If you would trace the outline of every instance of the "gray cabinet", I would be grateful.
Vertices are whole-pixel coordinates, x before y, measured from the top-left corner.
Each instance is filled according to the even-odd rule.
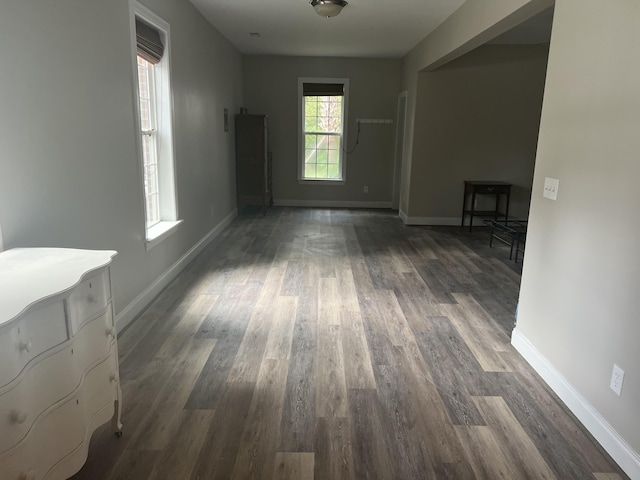
[[[247,205],[255,205],[262,206],[265,213],[267,207],[273,205],[271,154],[268,150],[268,116],[259,114],[237,114],[235,118],[236,160],[237,195],[238,210]]]

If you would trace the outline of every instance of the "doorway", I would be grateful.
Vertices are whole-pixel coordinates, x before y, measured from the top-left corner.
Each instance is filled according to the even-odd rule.
[[[400,94],[398,98],[396,140],[395,139],[394,160],[393,191],[392,200],[392,209],[399,210],[402,171],[405,134],[405,123],[407,96],[407,92],[405,91]]]

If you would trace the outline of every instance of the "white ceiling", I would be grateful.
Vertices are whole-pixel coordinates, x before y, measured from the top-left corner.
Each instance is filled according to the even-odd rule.
[[[244,54],[397,58],[402,57],[464,3],[464,0],[351,0],[339,15],[328,19],[318,16],[307,0],[190,0],[193,5],[227,38]],[[249,35],[258,32],[259,37]]]

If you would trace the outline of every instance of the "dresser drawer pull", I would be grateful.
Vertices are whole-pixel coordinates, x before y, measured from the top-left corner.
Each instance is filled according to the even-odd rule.
[[[107,336],[116,337],[116,328],[114,327],[109,327],[111,328],[107,328],[106,333]]]
[[[32,343],[29,341],[26,342],[22,341],[21,341],[18,346],[20,351],[23,351],[30,352],[32,347]]]
[[[22,473],[20,477],[20,480],[34,480],[36,479],[36,475],[35,470],[29,470],[29,471]]]
[[[13,422],[18,424],[22,424],[26,421],[28,416],[26,412],[22,412],[17,410],[13,410],[11,413],[11,418]]]
[[[112,373],[110,376],[110,381],[113,382],[117,382],[119,377],[118,373],[116,372],[117,373]]]
[[[97,303],[97,299],[93,294],[89,294],[87,297],[88,304],[89,303]]]

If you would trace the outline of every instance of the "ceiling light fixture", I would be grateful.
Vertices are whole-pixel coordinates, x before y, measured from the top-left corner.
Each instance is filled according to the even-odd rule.
[[[332,17],[337,16],[348,3],[343,0],[311,0],[310,3],[314,8],[317,14],[324,17]]]

